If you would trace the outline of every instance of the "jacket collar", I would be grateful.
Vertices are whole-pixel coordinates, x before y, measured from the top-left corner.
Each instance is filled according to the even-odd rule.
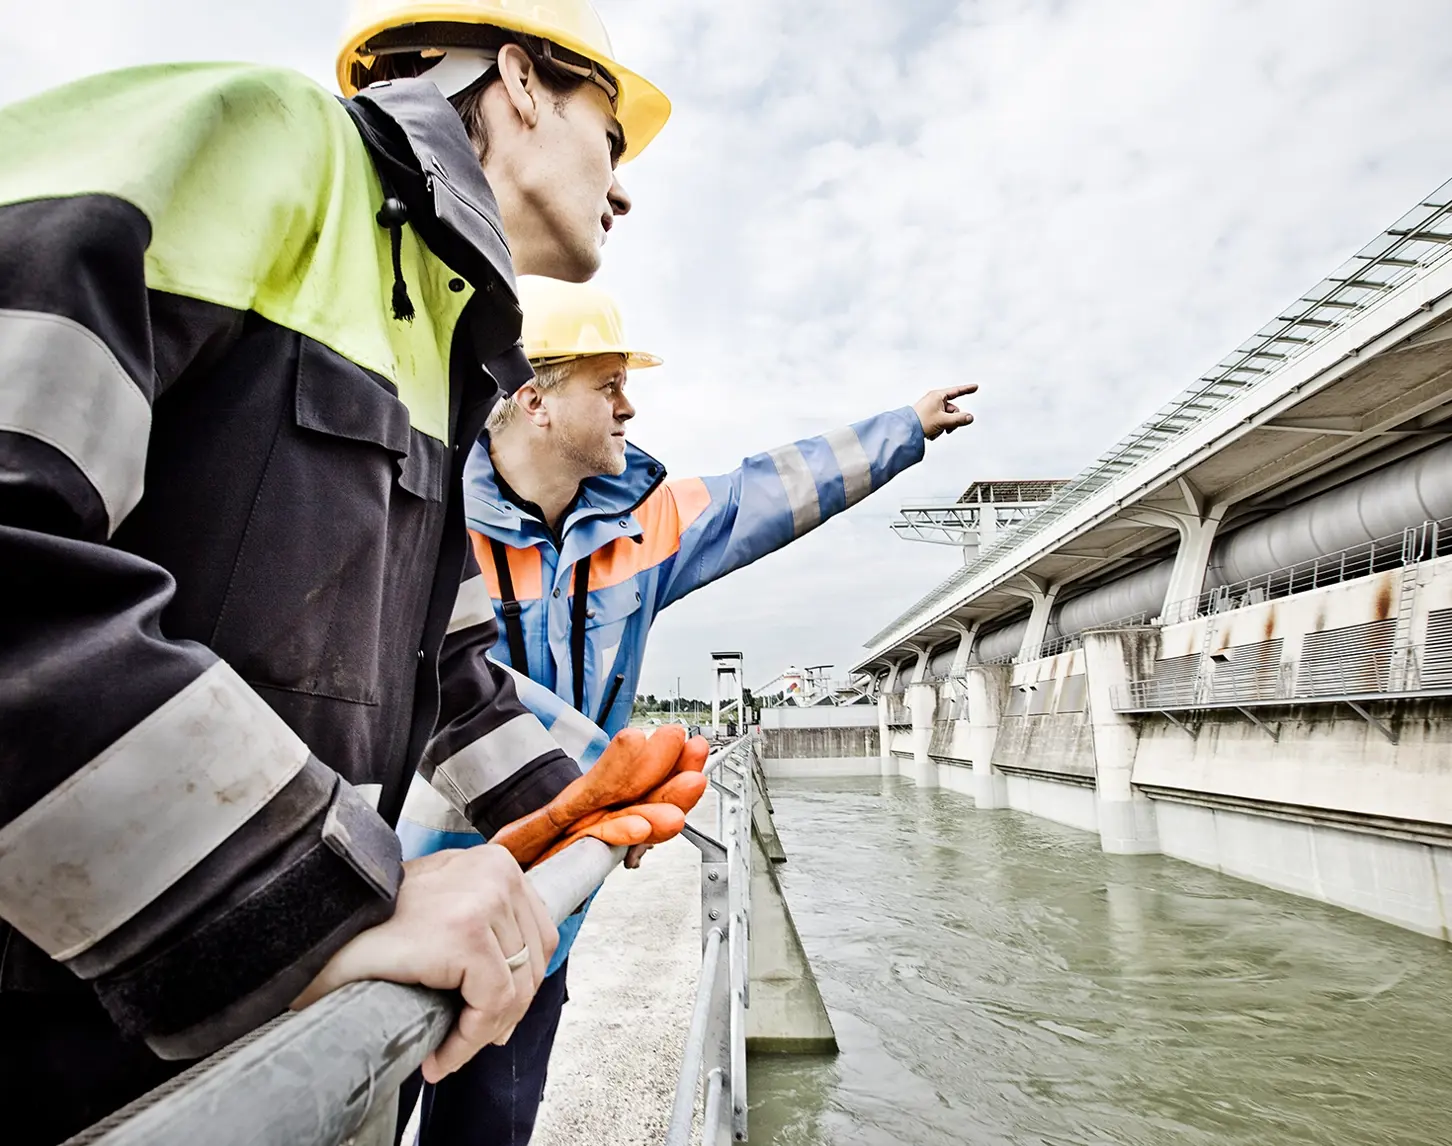
[[[562,532],[567,533],[576,525],[591,518],[618,517],[632,513],[665,479],[665,468],[658,460],[632,444],[626,443],[626,470],[620,475],[597,476],[583,482],[580,497],[566,519]],[[488,448],[488,434],[482,435],[471,453],[466,470],[466,514],[470,527],[505,541],[511,540],[506,534],[523,534],[534,522],[541,538],[549,534],[546,526],[522,515],[517,505],[502,496]]]
[[[513,266],[497,203],[459,116],[433,83],[412,79],[383,82],[368,87],[344,103],[373,159],[386,193],[402,201],[407,211],[407,225],[412,226],[432,253],[476,288],[479,305],[466,308],[475,353],[508,394],[533,375],[519,345],[522,318]]]

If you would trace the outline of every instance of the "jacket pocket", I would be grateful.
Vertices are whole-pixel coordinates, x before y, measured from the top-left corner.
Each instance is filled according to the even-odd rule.
[[[294,416],[284,420],[273,442],[220,618],[215,646],[250,682],[295,692],[370,705],[412,677],[417,667],[417,645],[432,583],[443,519],[447,447],[411,427],[408,411],[390,384],[311,339],[299,338]]]
[[[586,624],[587,646],[593,653],[593,663],[586,670],[597,675],[602,685],[602,696],[608,692],[614,675],[624,672],[628,678],[625,683],[633,686],[633,678],[639,667],[633,663],[632,621],[642,609],[641,593],[642,587],[636,579],[591,592]]]

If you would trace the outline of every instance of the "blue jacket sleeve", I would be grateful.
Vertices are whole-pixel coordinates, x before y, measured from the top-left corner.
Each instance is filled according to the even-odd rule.
[[[680,546],[669,571],[660,584],[657,608],[662,608],[706,584],[788,544],[869,495],[923,457],[924,439],[921,423],[912,407],[903,407],[812,439],[803,440],[750,457],[733,473],[671,484],[681,515]]]

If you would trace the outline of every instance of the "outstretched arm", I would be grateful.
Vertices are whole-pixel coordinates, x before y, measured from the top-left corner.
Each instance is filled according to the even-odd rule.
[[[788,544],[864,498],[922,459],[925,443],[972,421],[972,415],[959,409],[953,400],[976,391],[976,385],[967,384],[931,391],[914,405],[888,412],[816,438],[802,440],[746,459],[740,468],[726,475],[669,482],[656,496],[670,499],[667,517],[679,536],[679,546],[660,585],[659,609],[710,582]]]

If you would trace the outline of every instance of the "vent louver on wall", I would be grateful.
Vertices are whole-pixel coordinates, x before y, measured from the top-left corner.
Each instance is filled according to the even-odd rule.
[[[1199,671],[1202,661],[1202,654],[1197,653],[1155,661],[1153,675],[1138,686],[1145,704],[1182,704],[1194,699]]]
[[[1282,638],[1226,648],[1220,655],[1229,659],[1221,661],[1212,660],[1213,674],[1210,679],[1209,698],[1218,701],[1241,701],[1274,699],[1281,695],[1281,662],[1283,647]]]
[[[1316,696],[1387,691],[1390,687],[1396,629],[1395,617],[1308,634],[1304,637],[1296,687],[1298,695]]]
[[[1452,687],[1452,608],[1431,611],[1428,615],[1426,637],[1420,663],[1420,687],[1425,689]]]

